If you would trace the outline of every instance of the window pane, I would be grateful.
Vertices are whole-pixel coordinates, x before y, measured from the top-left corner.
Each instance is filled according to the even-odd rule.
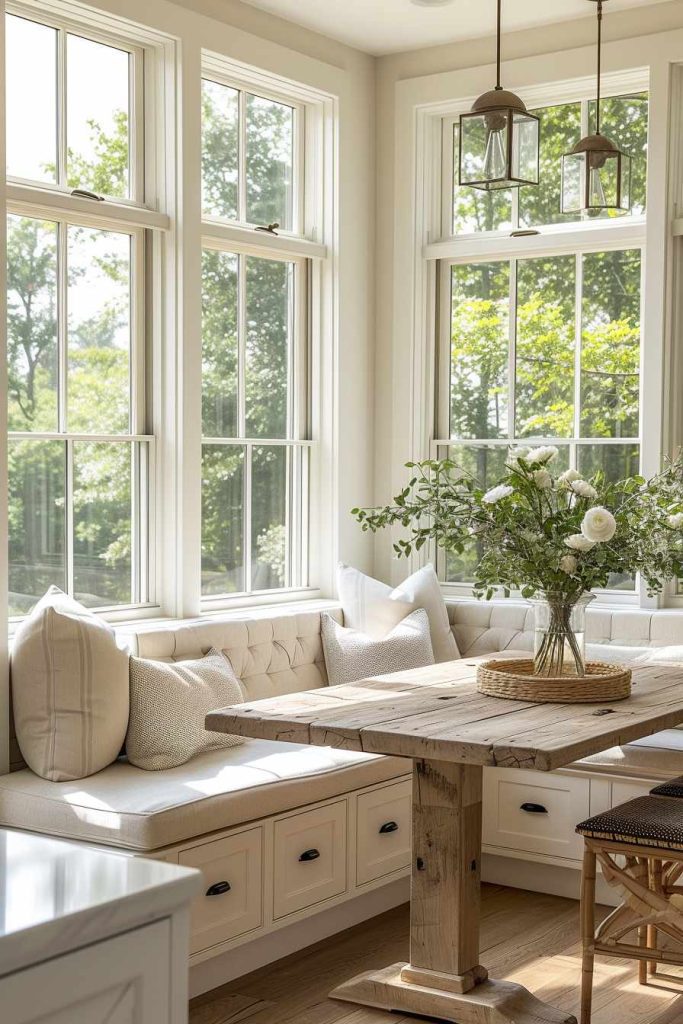
[[[55,223],[10,215],[8,219],[7,250],[8,384],[8,428],[17,431],[48,431],[58,429],[57,396],[58,361],[57,348],[57,227]]]
[[[208,437],[235,437],[238,433],[237,390],[238,386],[238,258],[235,254],[206,249],[203,254],[202,277],[202,408],[203,434]]]
[[[286,446],[254,447],[252,455],[252,524],[251,528],[252,590],[268,590],[284,587],[287,582],[287,531],[286,527],[288,450]]]
[[[578,469],[588,478],[601,470],[608,481],[613,482],[638,474],[640,470],[640,450],[638,445],[601,445],[578,445]],[[624,573],[610,575],[607,590],[635,591],[636,581],[634,576]]]
[[[502,437],[507,435],[507,405],[509,334],[509,264],[501,262],[456,266],[452,267],[451,376],[451,437],[474,438]]]
[[[204,595],[228,594],[245,591],[244,546],[243,540],[244,526],[244,450],[243,446],[215,445],[204,445],[202,471],[202,591]]]
[[[601,102],[601,132],[632,157],[632,176],[631,193],[633,214],[641,215],[645,212],[646,202],[647,167],[647,152],[649,105],[647,92],[633,95],[603,98]],[[590,132],[595,130],[596,103],[592,100],[589,105]],[[607,211],[598,211],[591,216],[606,217],[618,215]]]
[[[8,504],[9,548],[9,614],[14,616],[27,614],[51,584],[66,590],[65,546],[64,539],[65,482],[66,476],[64,443],[55,441],[10,441],[8,448],[8,469],[9,481]]]
[[[75,432],[128,432],[130,418],[130,252],[130,235],[88,228],[68,227],[68,430]]]
[[[292,327],[293,285],[293,264],[247,256],[246,269],[246,435],[253,438],[266,437],[278,438],[287,436],[288,419],[289,363]]]
[[[246,95],[246,173],[247,221],[253,224],[266,225],[277,221],[283,230],[293,230],[293,162],[294,140],[294,109],[286,105],[251,95]]]
[[[6,125],[7,175],[54,184],[57,176],[57,31],[51,28],[13,15],[6,16]]]
[[[509,449],[507,446],[461,445],[448,446],[446,457],[452,460],[462,472],[468,474],[482,486],[487,489],[500,483],[504,476],[505,464]],[[460,554],[448,552],[446,556],[445,578],[448,583],[473,582],[476,567],[484,553],[481,543],[474,538],[466,546],[464,551]],[[555,476],[569,468],[570,462],[569,446],[560,444],[558,457],[551,467]]]
[[[74,594],[78,600],[89,608],[132,603],[131,551],[132,535],[131,468],[132,445],[124,443],[75,442],[73,448],[73,496]]]
[[[202,203],[204,214],[234,220],[238,219],[238,174],[239,132],[238,91],[204,79],[202,83]]]
[[[591,254],[583,257],[581,433],[585,437],[637,437],[639,429],[640,298],[641,258],[639,249]]]
[[[521,226],[561,223],[575,219],[572,214],[561,214],[561,185],[562,155],[570,151],[581,136],[581,103],[572,103],[538,109],[533,112],[540,117],[540,174],[538,187],[519,188],[519,217]]]
[[[484,191],[459,185],[459,126],[457,123],[454,127],[454,174],[453,215],[453,234],[512,229],[512,194],[510,190],[502,190]]]
[[[129,94],[129,54],[125,51],[71,34],[67,37],[67,178],[69,187],[86,189],[116,197],[127,197],[130,193]]]
[[[576,259],[572,256],[530,260],[519,260],[517,267],[516,415],[517,436],[570,437],[574,431],[575,277]]]

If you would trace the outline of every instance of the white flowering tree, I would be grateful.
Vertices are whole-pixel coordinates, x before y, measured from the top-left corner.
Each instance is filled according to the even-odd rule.
[[[636,476],[610,483],[601,470],[587,480],[574,469],[555,475],[551,469],[558,456],[557,447],[510,449],[502,481],[487,491],[450,460],[407,464],[413,475],[394,503],[384,508],[352,510],[364,530],[375,532],[389,526],[402,526],[409,534],[394,544],[397,556],[406,556],[431,541],[448,552],[461,553],[469,540],[475,535],[481,555],[475,570],[475,595],[491,599],[497,591],[518,591],[527,598],[543,595],[550,605],[556,643],[561,635],[569,636],[569,651],[573,652],[571,622],[572,609],[587,592],[607,586],[611,573],[641,574],[651,593],[659,592],[667,580],[683,575],[683,454],[666,464],[663,471],[649,480]]]

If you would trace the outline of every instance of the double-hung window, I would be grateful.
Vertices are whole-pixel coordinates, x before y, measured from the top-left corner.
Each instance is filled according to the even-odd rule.
[[[153,602],[149,524],[151,467],[154,455],[146,405],[145,282],[147,234],[144,207],[142,52],[122,39],[17,8],[7,15],[7,134],[8,214],[7,241],[9,512],[9,615],[24,615],[51,583],[93,608],[121,609]]]
[[[309,411],[308,302],[309,261],[298,242],[304,234],[303,200],[305,107],[292,100],[224,77],[213,68],[202,82],[202,194],[203,218],[202,305],[202,594],[205,599],[222,601],[233,596],[301,589],[308,585],[307,526],[310,431]]]
[[[457,117],[446,117],[443,123],[444,173],[442,233],[448,240],[439,244],[437,393],[434,453],[451,458],[487,486],[500,479],[509,446],[555,444],[560,452],[558,468],[574,467],[588,476],[601,469],[609,480],[639,472],[644,420],[641,405],[641,304],[644,258],[648,115],[648,93],[637,89],[608,96],[602,109],[603,131],[633,156],[633,212],[627,217],[572,218],[560,212],[561,157],[580,137],[594,130],[595,102],[579,98],[535,111],[541,118],[541,170],[539,187],[487,193],[457,187]],[[446,583],[467,585],[479,556],[475,540],[463,554],[444,558],[440,573]],[[634,592],[635,581],[628,576],[611,580],[612,591]]]

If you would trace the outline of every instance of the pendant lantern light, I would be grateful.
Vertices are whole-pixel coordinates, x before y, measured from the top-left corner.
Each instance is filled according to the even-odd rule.
[[[459,131],[459,184],[487,191],[539,184],[539,118],[528,112],[520,97],[501,87],[501,0],[497,0],[497,83],[494,89],[485,93],[476,100],[471,111],[460,116]]]
[[[630,212],[631,207],[631,157],[620,149],[612,140],[601,134],[601,72],[602,16],[603,0],[588,0],[597,4],[597,78],[596,133],[583,137],[562,160],[562,212],[572,214],[605,210],[620,213]]]

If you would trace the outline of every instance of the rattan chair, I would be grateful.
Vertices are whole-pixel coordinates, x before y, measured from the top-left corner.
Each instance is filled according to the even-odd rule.
[[[639,960],[639,982],[646,985],[649,973],[654,974],[659,964],[683,965],[683,887],[677,884],[683,871],[683,778],[656,788],[651,795],[635,799],[580,823],[576,828],[585,841],[581,898],[582,970],[581,1003],[581,1024],[590,1024],[595,954]],[[621,891],[621,903],[595,928],[596,867],[599,862],[605,882]],[[680,793],[675,795],[660,792],[679,782]]]

